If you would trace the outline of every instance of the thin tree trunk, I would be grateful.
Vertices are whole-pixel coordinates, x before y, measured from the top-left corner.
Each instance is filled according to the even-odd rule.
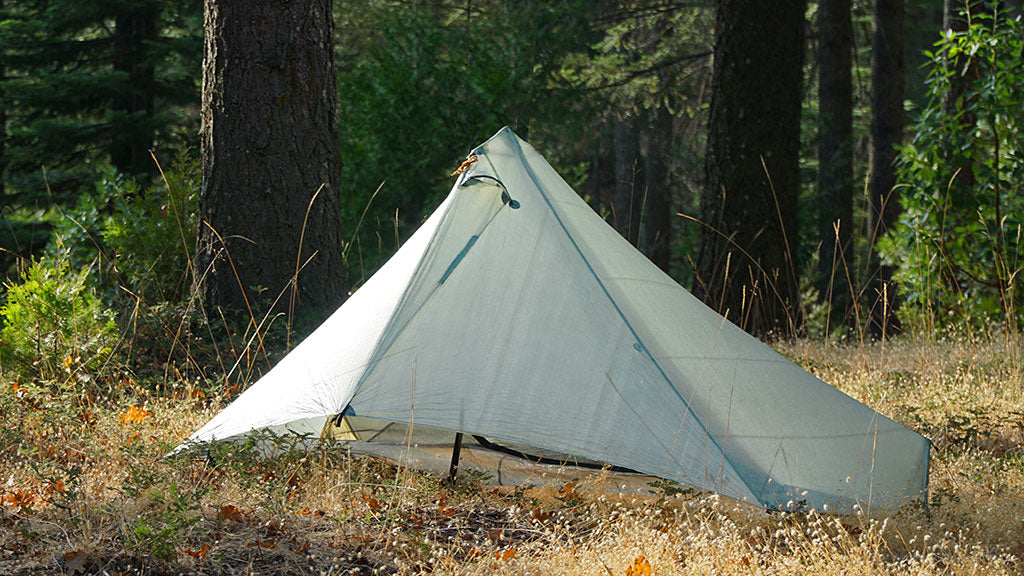
[[[902,327],[896,314],[899,304],[897,286],[893,279],[893,267],[881,264],[876,249],[878,241],[887,234],[896,221],[901,210],[895,169],[896,147],[902,140],[904,119],[903,102],[903,25],[904,7],[903,0],[875,0],[872,25],[873,36],[871,66],[872,80],[870,133],[871,137],[869,190],[870,214],[870,247],[869,292],[870,330],[873,336],[881,337],[898,333]]]
[[[6,205],[5,193],[6,191],[5,185],[6,181],[6,170],[7,162],[5,154],[5,145],[7,136],[6,129],[6,125],[7,117],[6,113],[7,105],[6,99],[0,100],[0,199],[4,199]],[[0,90],[2,90],[6,80],[6,68],[0,60]],[[0,11],[4,10],[4,0],[0,0]]]
[[[701,200],[701,221],[694,293],[738,325],[761,335],[774,331],[795,332],[801,322],[795,260],[797,231],[796,210],[799,188],[799,142],[803,55],[804,1],[775,3],[752,0],[719,0],[718,7],[706,169],[706,188]]]
[[[817,281],[820,302],[829,307],[829,330],[849,324],[852,298],[850,269],[852,265],[853,211],[853,180],[852,117],[853,89],[851,72],[853,35],[850,0],[820,0],[818,11],[819,46],[818,57],[819,80],[818,157],[819,163],[818,184],[820,213],[819,258]]]
[[[110,154],[112,164],[122,173],[134,175],[150,172],[152,162],[149,153],[153,143],[154,132],[151,120],[154,115],[154,93],[155,83],[153,59],[148,45],[155,41],[158,33],[159,7],[154,1],[133,3],[116,16],[113,49],[113,70],[127,74],[126,89],[114,98],[112,108],[119,121],[115,123],[116,133],[112,136]]]
[[[260,301],[270,303],[283,291],[286,304],[294,293],[299,308],[327,314],[344,300],[345,290],[341,256],[340,203],[338,189],[341,167],[337,135],[336,77],[332,48],[332,1],[282,2],[275,0],[205,0],[206,31],[203,86],[202,171],[200,250],[198,275],[211,268],[201,287],[206,304],[246,312]],[[289,285],[299,267],[297,292]]]
[[[642,248],[647,257],[664,271],[669,272],[670,263],[671,185],[671,168],[673,125],[673,118],[667,108],[659,106],[648,111],[648,132],[645,168],[645,184],[643,210]]]
[[[614,128],[615,182],[613,205],[614,211],[614,223],[616,230],[634,246],[637,242],[640,219],[640,199],[635,186],[637,169],[638,151],[636,119],[630,114],[615,121]]]

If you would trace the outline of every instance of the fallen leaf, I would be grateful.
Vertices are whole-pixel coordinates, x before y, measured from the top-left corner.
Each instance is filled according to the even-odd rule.
[[[375,499],[371,497],[367,496],[362,496],[371,510],[375,512],[379,511],[383,508],[381,504]]]
[[[152,413],[136,406],[130,406],[128,410],[119,414],[119,420],[122,425],[126,425],[134,423],[140,423],[151,417]]]
[[[231,521],[242,522],[246,519],[244,513],[236,507],[232,505],[224,505],[218,513],[218,519],[222,521]]]
[[[626,571],[626,576],[652,576],[652,569],[649,563],[643,555],[636,557],[632,566],[628,567]]]
[[[203,544],[199,549],[187,548],[183,551],[186,555],[198,558],[205,558],[208,556],[209,548],[208,544]]]
[[[80,571],[84,573],[85,571],[85,565],[88,559],[88,551],[84,550],[75,550],[64,554],[64,558],[69,574],[74,575]]]
[[[507,562],[515,557],[518,551],[514,548],[507,548],[502,551],[495,552],[494,555],[495,559]]]
[[[545,521],[551,518],[552,514],[548,512],[541,511],[538,507],[532,510],[530,515],[532,519],[539,521]]]

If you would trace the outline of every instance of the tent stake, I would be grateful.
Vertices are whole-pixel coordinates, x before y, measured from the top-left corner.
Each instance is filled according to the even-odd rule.
[[[451,484],[455,482],[458,471],[458,467],[463,437],[463,432],[457,432],[455,438],[448,480]]]

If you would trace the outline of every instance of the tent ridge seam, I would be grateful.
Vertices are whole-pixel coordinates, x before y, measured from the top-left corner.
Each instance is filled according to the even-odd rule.
[[[614,308],[640,346],[642,351],[646,355],[669,385],[686,408],[689,413],[700,426],[707,438],[722,455],[723,460],[754,499],[761,501],[760,496],[753,490],[748,482],[737,470],[724,450],[710,433],[704,423],[697,416],[657,360],[653,356],[605,285],[568,229],[540,184],[535,173],[526,158],[518,141],[518,137],[506,126],[502,131],[510,140],[515,151],[538,192],[552,212],[563,231]]]

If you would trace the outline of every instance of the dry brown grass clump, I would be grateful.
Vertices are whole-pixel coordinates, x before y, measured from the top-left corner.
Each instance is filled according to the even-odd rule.
[[[647,496],[624,496],[605,491],[600,482],[573,482],[547,489],[498,490],[471,478],[443,487],[435,477],[372,458],[350,459],[344,452],[323,444],[277,440],[277,455],[260,459],[250,446],[217,445],[203,458],[162,457],[224,404],[186,388],[165,395],[138,391],[102,403],[46,384],[0,380],[0,574],[356,574],[432,572],[442,574],[587,574],[625,576],[676,574],[1024,574],[1024,387],[1019,350],[1002,342],[907,342],[841,347],[805,341],[782,344],[779,349],[821,377],[874,408],[933,439],[930,502],[886,516],[865,511],[845,517],[807,513],[772,513],[716,496],[680,494],[661,484]]]

